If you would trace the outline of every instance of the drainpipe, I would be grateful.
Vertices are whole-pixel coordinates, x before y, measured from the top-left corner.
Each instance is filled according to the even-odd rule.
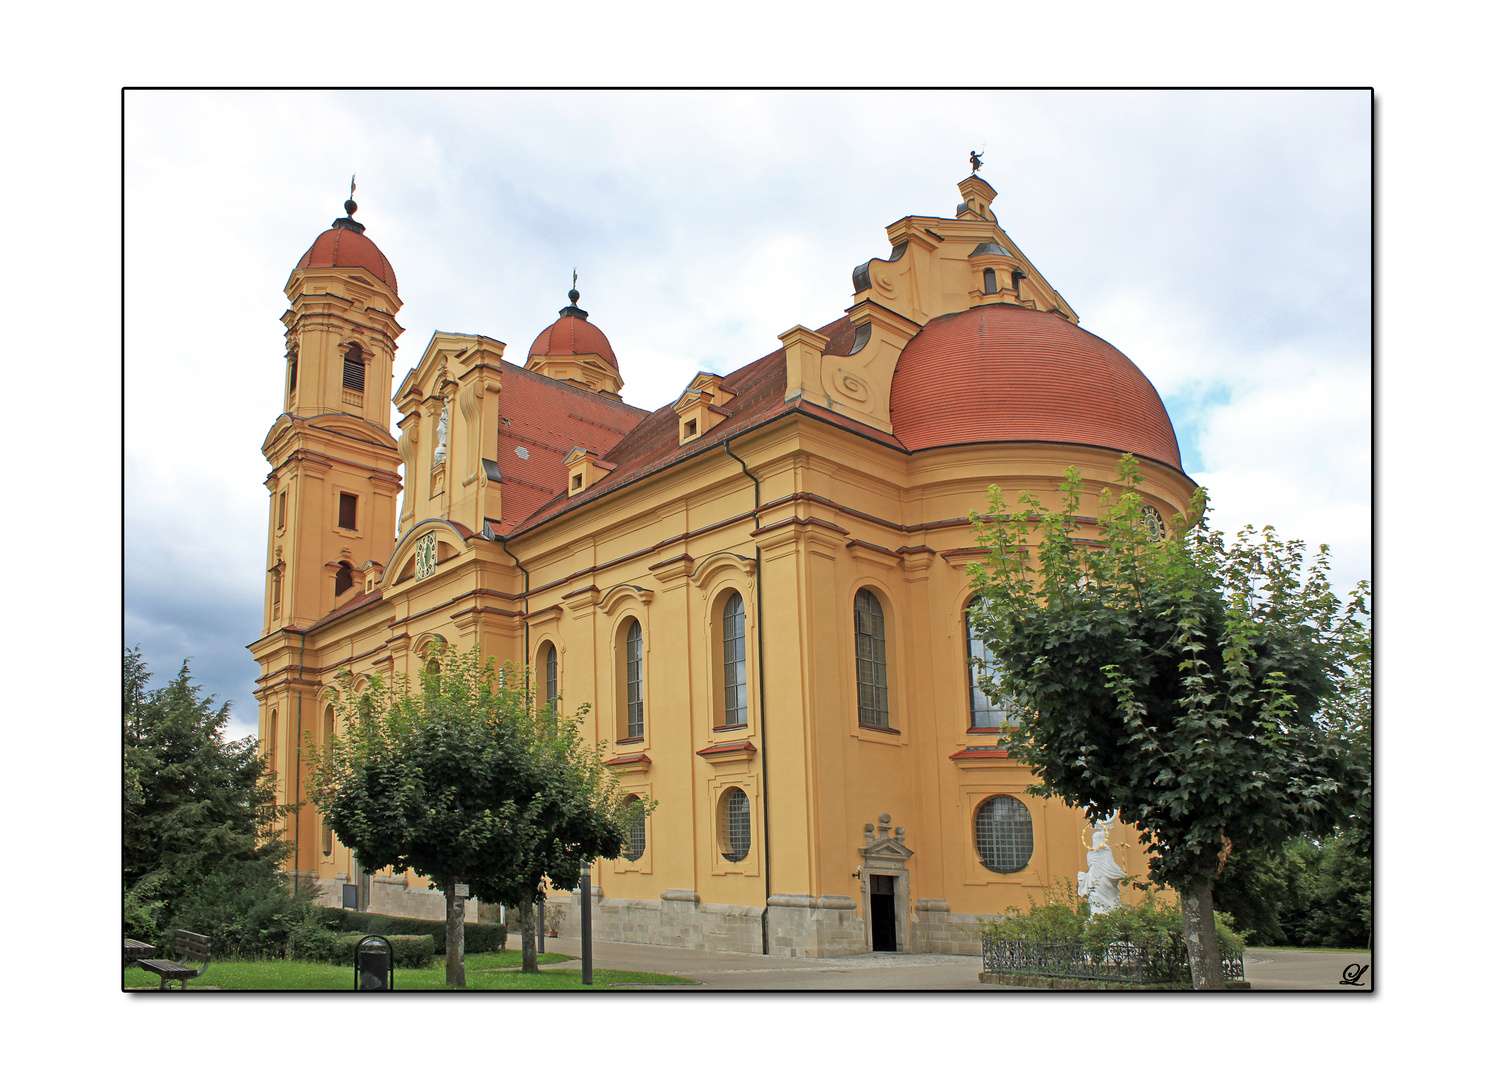
[[[529,577],[528,570],[522,566],[516,555],[507,550],[507,541],[505,537],[493,535],[490,527],[489,531],[491,538],[498,540],[504,553],[514,560],[516,568],[520,569],[523,575],[524,589],[523,601],[524,605],[524,648],[523,667],[527,696],[530,690],[530,671],[529,667],[530,651],[530,642],[528,618],[529,610]]]
[[[763,638],[764,630],[764,586],[760,547],[755,543],[755,565],[757,618],[756,623],[760,716],[760,784],[764,826],[763,831],[763,849],[765,905],[761,921],[762,953],[769,955],[769,930],[768,925],[769,899],[771,895],[768,790],[766,739],[766,707]],[[723,444],[725,452],[740,464],[743,474],[752,481],[754,489],[754,505],[753,514],[756,530],[762,527],[758,511],[761,502],[759,481],[748,469],[745,461],[731,450],[729,437]]]

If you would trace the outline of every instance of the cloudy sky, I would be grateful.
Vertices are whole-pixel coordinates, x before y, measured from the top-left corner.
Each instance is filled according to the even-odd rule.
[[[337,215],[356,171],[358,216],[395,268],[404,302],[397,383],[436,330],[484,333],[507,343],[517,362],[563,304],[576,266],[584,306],[615,345],[631,403],[653,409],[673,399],[697,370],[729,371],[778,347],[776,335],[796,323],[819,327],[849,306],[851,268],[889,250],[884,227],[906,214],[951,215],[970,149],[982,149],[1000,223],[1079,314],[1082,326],[1118,346],[1155,382],[1175,422],[1187,473],[1211,491],[1217,527],[1272,523],[1289,536],[1331,545],[1340,587],[1370,575],[1371,404],[1371,100],[1366,92],[130,92],[125,99],[124,635],[163,679],[189,656],[198,680],[232,708],[234,735],[253,731],[255,666],[244,646],[261,632],[267,502],[261,441],[281,407],[284,286],[294,262]]]

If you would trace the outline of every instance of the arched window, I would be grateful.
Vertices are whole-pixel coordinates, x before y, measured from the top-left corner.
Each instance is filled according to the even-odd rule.
[[[732,592],[723,605],[721,622],[723,670],[723,727],[743,726],[747,724],[747,676],[745,618],[744,604],[740,594]]]
[[[365,364],[361,347],[356,343],[351,343],[344,352],[344,359],[342,385],[344,389],[353,390],[361,393],[364,389],[365,381]]]
[[[353,569],[347,562],[341,562],[335,577],[335,595],[341,595],[353,586]]]
[[[644,731],[643,683],[642,674],[642,630],[637,620],[630,619],[625,635],[624,672],[626,716],[625,721],[626,739],[642,738]]]
[[[989,267],[983,270],[983,292],[988,295],[995,294],[997,290],[995,269]]]
[[[559,697],[557,652],[553,643],[547,642],[542,645],[540,664],[543,674],[546,707],[552,711],[556,709]]]
[[[723,795],[719,804],[719,840],[723,857],[730,862],[740,862],[748,855],[751,845],[750,803],[747,796],[740,788],[730,787]]]
[[[631,862],[639,860],[645,852],[646,846],[646,835],[645,820],[642,814],[632,821],[630,825],[629,837],[622,853],[624,858]],[[625,805],[631,808],[640,801],[638,797],[631,795],[626,800]]]
[[[890,728],[884,616],[880,603],[870,590],[862,589],[856,594],[854,605],[859,722],[863,727]]]
[[[333,705],[329,704],[325,709],[323,721],[323,745],[324,749],[331,745],[335,735],[335,718]],[[322,824],[322,847],[324,856],[331,856],[333,848],[333,829],[330,819],[324,814]]]
[[[1012,873],[1026,866],[1033,853],[1033,839],[1032,822],[1028,809],[1017,799],[1006,795],[997,795],[986,800],[978,807],[974,822],[975,844],[982,866],[996,873]]]
[[[972,729],[997,729],[1013,723],[1006,698],[993,699],[988,697],[977,682],[984,673],[995,680],[1000,677],[1002,668],[972,625],[972,611],[980,605],[981,597],[974,597],[967,606],[964,614],[967,642],[968,680]]]
[[[289,371],[288,375],[290,392],[294,394],[297,389],[298,365],[298,352],[296,346],[293,345],[289,351],[288,355]]]
[[[276,709],[271,711],[264,747],[265,753],[266,770],[273,778],[277,771],[278,725],[278,713]]]

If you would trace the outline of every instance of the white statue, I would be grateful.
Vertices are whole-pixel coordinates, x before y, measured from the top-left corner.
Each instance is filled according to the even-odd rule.
[[[437,440],[433,458],[433,464],[440,464],[445,461],[447,453],[448,417],[448,406],[445,401],[437,425]]]
[[[1120,904],[1120,884],[1127,876],[1125,870],[1119,865],[1107,840],[1108,830],[1118,821],[1114,813],[1093,831],[1087,854],[1087,871],[1077,873],[1078,884],[1077,894],[1087,899],[1092,914],[1108,912]]]

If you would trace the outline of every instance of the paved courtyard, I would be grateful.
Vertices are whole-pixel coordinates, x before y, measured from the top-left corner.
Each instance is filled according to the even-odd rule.
[[[594,941],[593,967],[673,974],[694,980],[696,986],[648,987],[653,990],[781,991],[956,990],[1002,993],[1018,989],[979,983],[980,956],[878,953],[826,959],[808,959],[703,951],[674,947]],[[1255,990],[1370,990],[1372,983],[1370,967],[1366,967],[1359,986],[1340,986],[1349,966],[1371,965],[1370,953],[1324,953],[1301,950],[1248,950],[1246,954],[1246,977]],[[579,957],[580,939],[564,936],[546,941],[548,951]],[[555,965],[562,968],[580,968],[580,959]],[[469,957],[469,964],[481,963],[478,955]]]

